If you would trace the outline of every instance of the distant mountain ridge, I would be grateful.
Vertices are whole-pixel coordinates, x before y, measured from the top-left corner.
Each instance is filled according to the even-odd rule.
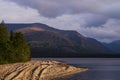
[[[112,41],[111,43],[103,43],[104,45],[110,49],[115,53],[120,53],[120,40],[114,40],[116,41]]]
[[[53,56],[57,57],[62,56],[68,57],[67,56],[75,57],[74,56],[88,56],[99,55],[96,53],[100,53],[100,55],[104,53],[110,53],[111,51],[101,43],[98,41],[92,38],[89,38],[85,37],[76,31],[68,30],[62,30],[56,29],[44,24],[38,23],[29,24],[7,24],[7,26],[9,30],[13,30],[18,32],[22,32],[26,38],[31,47],[32,56],[34,57],[39,56],[47,57],[48,56]]]

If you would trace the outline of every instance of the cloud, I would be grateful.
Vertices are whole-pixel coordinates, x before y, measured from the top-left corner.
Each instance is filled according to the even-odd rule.
[[[22,23],[27,22],[34,22],[32,21],[36,20],[37,17],[39,17],[39,14],[37,10],[33,9],[28,7],[28,8],[18,6],[18,5],[12,2],[0,1],[0,20],[3,20],[1,19],[5,20],[5,21],[10,23],[11,22],[16,22],[14,23],[21,22],[21,23],[24,22]]]
[[[76,30],[85,36],[94,38],[100,41],[107,42],[109,42],[115,40],[120,39],[120,35],[119,37],[120,31],[120,27],[119,29],[120,23],[120,0],[0,0],[0,16],[1,14],[0,19],[5,19],[5,21],[10,22],[19,22],[23,23],[30,22],[38,22],[42,23],[47,24],[55,28],[67,30]]]
[[[79,33],[80,32],[88,37],[91,37],[103,42],[110,42],[114,40],[120,40],[120,34],[119,36],[120,32],[120,20],[115,19],[111,19],[107,21],[104,25],[97,27],[86,27],[88,28],[81,27],[81,29],[79,29]]]
[[[46,17],[55,17],[60,16],[64,14],[73,14],[88,13],[98,14],[105,15],[111,17],[115,17],[115,19],[117,14],[117,19],[119,17],[120,19],[120,16],[118,14],[120,14],[119,8],[120,6],[120,0],[6,0],[9,1],[13,1],[19,4],[20,5],[30,7],[38,10],[40,14]]]
[[[55,28],[67,30],[75,30],[79,32],[81,34],[87,37],[95,38],[96,39],[102,42],[110,42],[114,40],[120,40],[120,34],[119,36],[120,32],[120,20],[118,19],[108,19],[104,24],[100,24],[102,25],[96,27],[95,25],[90,27],[86,27],[86,24],[90,21],[86,21],[89,19],[85,16],[86,17],[85,19],[83,15],[64,15],[56,18],[48,19],[40,20],[40,22],[45,23],[46,23],[51,26]]]
[[[6,1],[11,1],[15,2],[20,5],[25,7],[29,7],[37,10],[41,16],[48,18],[54,18],[59,17],[63,15],[80,15],[84,17],[86,21],[86,26],[88,27],[95,26],[95,27],[105,24],[107,20],[112,18],[115,19],[120,19],[120,14],[119,16],[120,12],[119,8],[120,6],[120,0],[8,0]]]

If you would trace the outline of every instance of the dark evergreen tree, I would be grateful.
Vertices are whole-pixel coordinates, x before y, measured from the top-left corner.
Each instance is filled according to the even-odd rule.
[[[8,63],[19,62],[26,61],[30,60],[30,49],[22,33],[18,32],[19,33],[15,32],[15,34],[12,30],[10,33],[10,36],[7,29],[4,23],[4,21],[2,21],[2,23],[0,25],[0,64]]]
[[[13,44],[15,51],[16,56],[18,61],[26,61],[30,60],[30,50],[28,45],[22,33],[18,32],[14,33],[13,34]]]
[[[9,36],[8,31],[4,23],[4,21],[2,21],[2,23],[0,25],[0,63],[2,58],[2,62],[7,63],[7,56],[8,54],[7,53],[10,47],[9,46]]]
[[[12,29],[10,32],[10,40],[13,41],[14,39],[14,33]]]
[[[0,41],[1,43],[5,43],[9,40],[9,36],[8,31],[4,23],[4,21],[2,21],[2,23],[0,25]]]

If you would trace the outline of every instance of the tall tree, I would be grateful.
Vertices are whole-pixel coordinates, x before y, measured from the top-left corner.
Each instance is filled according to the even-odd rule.
[[[3,20],[0,25],[0,42],[4,42],[2,43],[6,42],[5,43],[9,40],[9,34],[6,26]]]
[[[22,33],[18,32],[17,32],[13,34],[13,39],[14,37],[13,41],[13,45],[16,51],[14,52],[16,52],[16,56],[19,61],[25,61],[30,60],[30,49]]]
[[[8,63],[17,62],[27,61],[30,60],[30,49],[22,33],[18,33],[11,31],[10,36],[4,22],[3,20],[1,24],[0,22],[0,64]]]
[[[3,20],[0,24],[0,59],[5,59],[2,61],[7,62],[7,54],[8,56],[7,52],[8,52],[10,48],[9,43],[9,36],[8,31],[5,25],[4,21]]]

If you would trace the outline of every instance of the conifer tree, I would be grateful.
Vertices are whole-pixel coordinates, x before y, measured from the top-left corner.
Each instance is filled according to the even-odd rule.
[[[13,34],[13,39],[14,37],[13,41],[13,45],[16,51],[14,52],[16,52],[16,56],[19,61],[26,61],[30,60],[30,50],[28,45],[22,33],[18,32],[17,32]]]
[[[6,43],[9,39],[9,36],[7,28],[5,25],[4,21],[2,21],[0,25],[0,42]]]
[[[3,20],[0,24],[0,59],[5,59],[3,61],[7,63],[7,55],[8,57],[7,52],[8,52],[10,48],[9,43],[9,36],[8,31],[4,23],[4,22]]]
[[[18,32],[15,32],[11,31],[10,34],[10,36],[7,29],[4,23],[4,21],[2,21],[2,23],[0,25],[0,64],[8,63],[19,62],[26,61],[30,60],[30,49],[22,33]]]

